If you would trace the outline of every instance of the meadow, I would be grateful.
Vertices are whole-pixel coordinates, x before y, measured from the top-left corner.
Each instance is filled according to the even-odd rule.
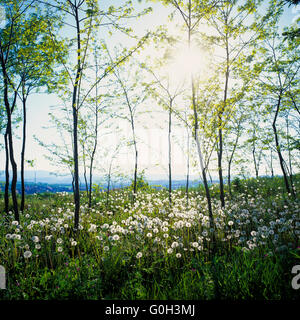
[[[281,177],[243,180],[234,179],[232,199],[227,194],[225,210],[220,207],[218,184],[210,186],[213,197],[213,209],[216,226],[216,253],[211,254],[211,241],[206,199],[201,187],[190,189],[188,201],[184,190],[177,189],[172,192],[172,201],[170,205],[167,190],[157,190],[143,182],[139,189],[134,202],[131,197],[132,189],[126,188],[112,191],[108,200],[106,192],[94,190],[92,208],[88,208],[87,200],[82,192],[81,218],[78,233],[73,233],[73,195],[66,193],[28,195],[26,210],[21,214],[20,223],[13,220],[13,213],[7,217],[1,209],[0,224],[0,264],[5,267],[7,274],[7,289],[0,291],[0,300],[95,299],[99,300],[116,299],[134,300],[143,299],[248,300],[299,300],[300,292],[291,287],[293,265],[300,265],[300,198],[293,199],[284,191]],[[295,189],[299,192],[300,180],[298,175],[295,180]]]

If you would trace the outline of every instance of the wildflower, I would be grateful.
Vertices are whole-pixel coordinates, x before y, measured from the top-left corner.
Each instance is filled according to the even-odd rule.
[[[12,221],[12,223],[11,224],[15,226],[18,226],[19,222],[18,224],[18,221]]]
[[[169,236],[169,235],[165,233],[166,234],[163,234],[164,239],[165,238],[168,238]]]
[[[137,259],[140,259],[141,258],[143,254],[140,252],[138,252],[136,256]]]
[[[198,242],[193,242],[192,245],[195,249],[196,248],[199,246]]]
[[[173,242],[171,246],[173,248],[175,248],[179,246],[178,242]]]
[[[78,243],[74,240],[72,241],[71,242],[71,246],[76,246],[77,244]]]
[[[91,224],[89,229],[88,232],[95,232],[97,228],[98,227],[94,224]]]
[[[173,253],[173,249],[171,248],[170,247],[167,251],[168,254],[172,254]]]
[[[32,239],[32,241],[36,243],[39,242],[39,238],[37,236],[33,236]]]
[[[158,237],[155,237],[154,242],[154,243],[159,242],[162,240]]]
[[[31,251],[25,251],[23,255],[25,256],[23,257],[27,259],[30,258],[32,255]]]
[[[147,233],[147,237],[150,238],[152,237],[152,233]]]
[[[176,258],[179,258],[177,259],[181,258],[182,255],[179,253],[177,253],[176,256]]]
[[[63,248],[59,246],[57,249],[58,252],[62,252],[63,250]]]
[[[115,235],[111,238],[116,241],[118,241],[120,239],[119,235],[115,234],[117,235]]]
[[[41,249],[41,245],[40,244],[36,244],[35,247],[37,250]]]
[[[228,223],[229,226],[232,226],[233,225],[233,221],[230,220]]]
[[[108,246],[104,246],[103,250],[105,251],[109,251],[109,247]]]
[[[6,234],[5,238],[6,236],[6,239],[11,239],[12,237],[12,235],[10,234]]]
[[[59,244],[60,244],[64,241],[60,238],[58,238],[56,242]]]

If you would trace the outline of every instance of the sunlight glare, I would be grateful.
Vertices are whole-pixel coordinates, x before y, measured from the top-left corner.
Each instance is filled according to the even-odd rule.
[[[192,75],[198,74],[203,72],[205,68],[206,61],[204,52],[197,48],[190,48],[186,47],[181,49],[172,57],[170,62],[167,66],[167,72],[170,78],[172,78],[177,81],[184,81]]]

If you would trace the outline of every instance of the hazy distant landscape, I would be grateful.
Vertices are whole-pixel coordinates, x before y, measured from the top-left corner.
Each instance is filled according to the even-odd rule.
[[[56,175],[50,172],[41,170],[37,171],[27,171],[25,177],[25,194],[29,195],[36,193],[45,193],[68,192],[73,192],[72,183],[72,177],[69,175]],[[158,175],[145,180],[150,185],[159,189],[164,187],[167,188],[169,181],[162,175]],[[131,181],[124,179],[121,181],[117,178],[112,178],[111,187],[113,189],[118,189],[130,185]],[[172,181],[172,188],[175,189],[186,186],[186,180],[179,176]],[[104,191],[107,190],[107,182],[103,177],[95,176],[94,183],[101,187]],[[190,176],[189,187],[197,187],[201,182],[200,178]],[[3,192],[5,184],[3,173],[0,172],[0,194]],[[87,190],[84,181],[84,177],[80,177],[80,190],[82,191]],[[18,178],[17,187],[17,192],[21,194],[21,183]],[[218,180],[213,180],[214,184]]]

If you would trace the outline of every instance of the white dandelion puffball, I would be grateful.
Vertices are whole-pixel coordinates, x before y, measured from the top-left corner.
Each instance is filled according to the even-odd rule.
[[[32,255],[31,251],[25,251],[23,255],[25,256],[23,257],[27,259],[30,258]]]

